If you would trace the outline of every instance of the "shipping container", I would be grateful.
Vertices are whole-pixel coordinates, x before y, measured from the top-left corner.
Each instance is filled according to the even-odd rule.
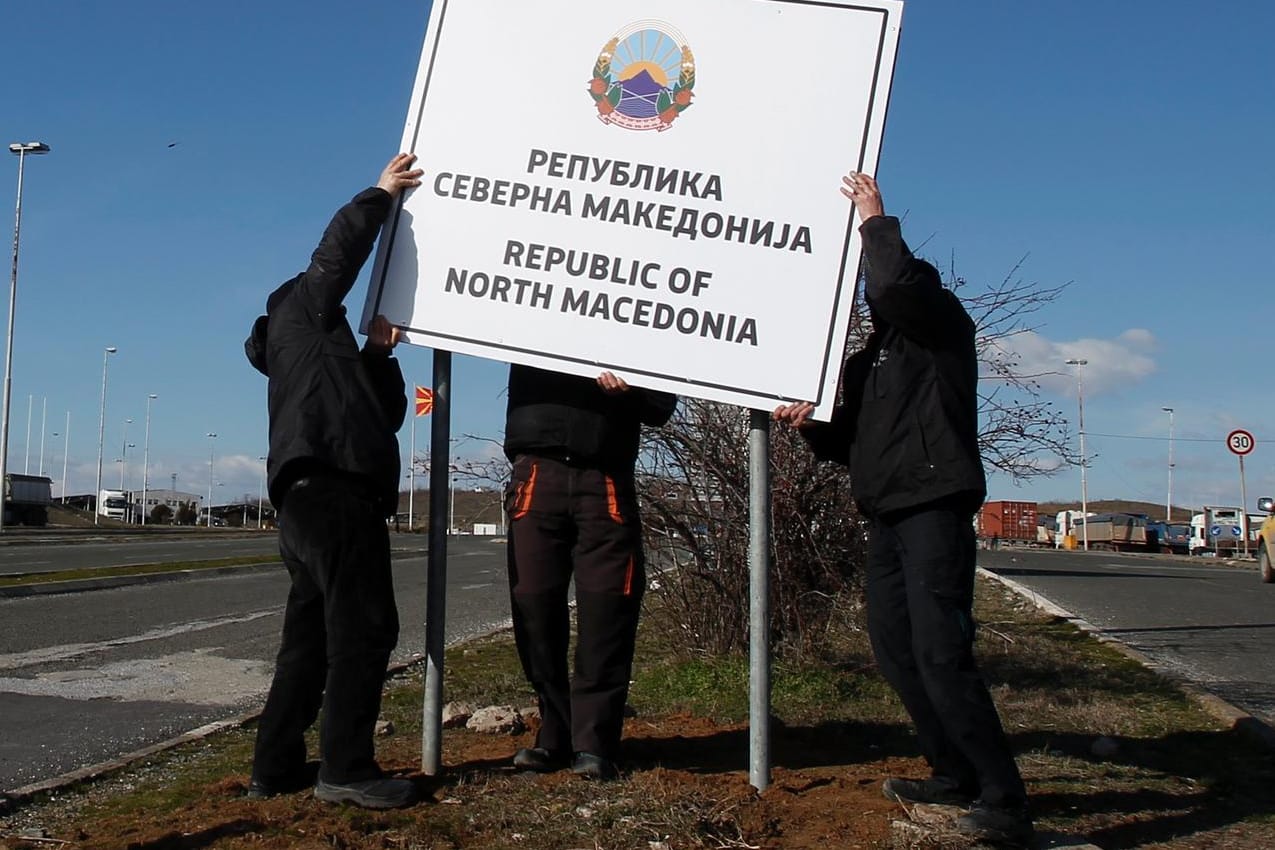
[[[985,502],[977,516],[977,531],[979,537],[986,540],[1019,541],[1026,543],[1035,543],[1038,538],[1037,502],[1000,500]]]

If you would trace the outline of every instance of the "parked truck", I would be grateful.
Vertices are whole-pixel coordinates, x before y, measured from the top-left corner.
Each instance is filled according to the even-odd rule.
[[[52,482],[49,477],[12,473],[6,473],[4,484],[4,521],[6,525],[46,526],[48,519],[48,507],[52,502],[51,492]]]
[[[1084,529],[1086,518],[1096,516],[1094,512],[1085,513],[1079,510],[1062,510],[1056,516],[1054,542],[1055,548],[1064,548],[1068,549],[1080,547],[1085,539]]]
[[[1193,514],[1191,522],[1191,537],[1190,554],[1233,555],[1244,549],[1247,532],[1248,517],[1243,508],[1224,506],[1205,506],[1202,513]]]
[[[1184,555],[1190,553],[1191,530],[1190,525],[1185,523],[1168,523],[1161,521],[1148,519],[1146,525],[1146,535],[1148,550],[1163,553],[1180,554]]]
[[[1013,542],[1027,544],[1036,544],[1038,537],[1037,502],[999,500],[986,502],[981,508],[977,516],[977,531],[979,539],[991,542]]]
[[[1088,542],[1091,549],[1119,551],[1149,551],[1146,516],[1123,513],[1102,513],[1088,518]]]
[[[103,489],[99,494],[96,508],[98,515],[123,522],[128,521],[130,509],[129,493],[123,490]]]

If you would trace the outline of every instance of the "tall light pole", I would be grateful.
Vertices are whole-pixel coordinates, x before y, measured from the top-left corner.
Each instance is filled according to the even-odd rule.
[[[107,368],[109,355],[116,354],[118,349],[114,346],[109,346],[104,349],[103,370],[99,419],[99,440],[97,462],[96,487],[93,498],[94,508],[94,523],[99,525],[100,507],[97,503],[100,499],[102,478],[102,461],[104,438],[104,419],[107,382]]]
[[[32,419],[33,405],[33,394],[29,394],[28,399],[28,418],[24,454],[24,474],[29,474],[29,450],[31,441],[30,438]]]
[[[0,407],[0,493],[3,493],[3,483],[6,479],[10,410],[13,344],[19,253],[22,197],[25,157],[29,155],[47,154],[50,150],[47,144],[40,142],[10,143],[9,151],[19,157],[14,239],[13,244],[4,378],[3,401]],[[3,531],[4,516],[2,495],[0,498],[0,531]]]
[[[144,450],[143,488],[142,501],[142,515],[141,522],[145,526],[147,517],[148,479],[148,469],[149,435],[151,415],[151,403],[158,398],[157,394],[149,393],[147,400],[145,427]]]
[[[1085,359],[1068,359],[1065,364],[1077,366],[1078,403],[1079,407],[1079,440],[1082,496],[1082,517],[1083,549],[1088,552],[1087,517],[1087,480],[1086,476],[1087,460],[1085,453],[1084,429],[1083,382],[1083,367],[1089,362]]]
[[[1173,439],[1174,408],[1168,407],[1162,407],[1162,411],[1168,413],[1169,417],[1168,432],[1168,439],[1169,443],[1168,454],[1168,486],[1166,500],[1166,524],[1172,522],[1171,513],[1174,464]]]
[[[38,475],[43,476],[44,472],[43,467],[44,459],[45,439],[47,424],[47,396],[43,398],[42,409],[41,439],[40,444],[39,467]]]
[[[67,466],[69,455],[70,410],[66,414],[66,424],[64,434],[64,464],[62,480],[62,502],[64,505],[66,501],[67,481]]]
[[[207,519],[207,527],[211,528],[212,524],[212,518],[211,511],[213,498],[212,494],[214,462],[214,453],[215,439],[218,435],[214,432],[210,432],[206,435],[210,440],[210,456],[209,467],[208,490]]]
[[[125,418],[122,428],[122,449],[120,461],[121,462],[120,479],[120,491],[125,490],[125,477],[127,448],[131,446],[135,447],[135,444],[129,444],[127,441],[127,426],[133,422],[133,418]]]
[[[263,504],[263,495],[266,472],[266,466],[267,456],[259,456],[258,460],[262,462],[261,473],[259,482],[258,510],[257,514],[259,531],[263,528],[262,510]]]

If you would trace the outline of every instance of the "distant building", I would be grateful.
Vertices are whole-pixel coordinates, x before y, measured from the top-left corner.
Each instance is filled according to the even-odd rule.
[[[197,514],[202,510],[202,497],[197,494],[167,489],[147,489],[144,506],[141,490],[135,490],[130,493],[135,521],[140,523],[143,512],[149,521],[152,513],[157,506],[164,505],[168,507],[171,512],[170,518],[176,514],[180,503],[187,503],[193,506]]]

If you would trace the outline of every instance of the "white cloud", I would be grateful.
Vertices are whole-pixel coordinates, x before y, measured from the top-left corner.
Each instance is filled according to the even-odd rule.
[[[1020,374],[1036,375],[1039,384],[1047,391],[1075,397],[1077,387],[1076,368],[1083,368],[1083,382],[1086,396],[1125,390],[1155,372],[1156,363],[1152,355],[1158,345],[1154,335],[1146,329],[1134,328],[1125,331],[1113,339],[1084,338],[1072,341],[1052,341],[1035,332],[1024,332],[999,341],[1000,357],[1016,361],[1015,370]],[[1083,367],[1065,365],[1068,359],[1087,360]]]

